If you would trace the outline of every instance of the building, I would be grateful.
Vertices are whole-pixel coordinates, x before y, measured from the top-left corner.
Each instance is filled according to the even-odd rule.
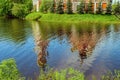
[[[99,3],[101,2],[102,10],[105,11],[108,3],[112,3],[112,0],[91,0],[92,3],[92,8],[94,9],[92,9],[95,14],[98,8]],[[74,12],[78,11],[77,10],[77,6],[80,4],[80,0],[71,0],[72,4],[73,13]],[[36,10],[38,13],[40,5],[42,1],[43,0],[37,0],[36,5],[35,3],[36,7]],[[68,9],[67,8],[67,0],[63,0],[64,10]],[[85,9],[86,9],[88,4],[90,1],[90,0],[83,0],[85,4]],[[58,4],[56,3],[60,0],[55,0],[56,4]]]

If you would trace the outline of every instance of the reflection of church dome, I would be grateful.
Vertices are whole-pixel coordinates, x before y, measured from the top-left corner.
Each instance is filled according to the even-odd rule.
[[[47,57],[46,47],[47,49],[48,41],[42,38],[41,33],[39,28],[39,24],[36,22],[36,24],[34,24],[35,26],[33,29],[34,37],[35,41],[34,39],[35,43],[35,51],[37,55],[37,60],[38,66],[42,67],[43,68],[44,68],[47,62],[46,55]]]

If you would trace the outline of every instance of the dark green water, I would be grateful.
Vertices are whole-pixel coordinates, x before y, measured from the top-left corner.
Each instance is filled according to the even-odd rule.
[[[18,68],[22,74],[28,78],[32,78],[36,80],[39,74],[39,69],[44,69],[45,71],[46,67],[48,67],[60,70],[61,69],[65,68],[72,67],[82,72],[86,75],[86,80],[90,80],[92,75],[95,75],[97,78],[99,80],[101,75],[105,74],[108,71],[112,71],[115,69],[120,70],[120,24],[112,25],[114,24],[98,24],[86,23],[72,24],[52,23],[41,22],[29,21],[25,21],[14,19],[0,19],[0,61],[10,58],[14,58],[16,61]],[[85,48],[86,52],[82,52]]]

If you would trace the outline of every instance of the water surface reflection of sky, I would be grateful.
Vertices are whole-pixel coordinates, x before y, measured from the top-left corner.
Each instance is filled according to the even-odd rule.
[[[72,67],[80,71],[85,73],[87,80],[91,80],[91,76],[94,75],[99,79],[101,75],[105,74],[108,70],[112,71],[115,69],[119,69],[120,63],[119,64],[120,58],[119,59],[120,53],[120,25],[102,24],[83,23],[77,24],[63,24],[65,25],[58,23],[42,23],[36,22],[20,21],[15,19],[13,20],[0,20],[0,62],[4,59],[10,58],[14,58],[16,61],[18,68],[22,74],[26,76],[27,77],[31,77],[35,79],[36,79],[40,69],[48,67],[48,66],[55,69],[61,69],[69,67]],[[81,54],[83,53],[82,51],[84,48],[87,49],[85,54]]]

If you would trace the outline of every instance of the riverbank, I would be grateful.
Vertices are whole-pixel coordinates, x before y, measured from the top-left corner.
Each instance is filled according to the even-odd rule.
[[[71,22],[69,23],[73,22],[71,23],[87,22],[102,23],[120,23],[120,20],[118,19],[113,15],[105,15],[91,14],[53,14],[49,13],[45,14],[41,13],[30,13],[32,14],[28,14],[26,17],[27,20],[36,20],[40,21],[55,22]]]
[[[66,68],[68,69],[63,69],[59,71],[57,70],[50,69],[46,72],[45,73],[42,69],[40,72],[40,75],[39,75],[37,80],[52,80],[50,79],[55,80],[86,80],[84,74],[79,71],[72,68]],[[13,59],[5,59],[7,60],[2,60],[4,61],[0,62],[0,79],[5,80],[32,80],[34,79],[29,79],[31,78],[27,79],[26,77],[22,77],[18,69],[17,68],[16,61]],[[115,70],[113,73],[113,75],[110,71],[109,74],[107,74],[103,76],[101,76],[101,80],[119,80],[120,72],[119,70]],[[94,75],[92,79],[94,80],[98,80],[97,79]]]

